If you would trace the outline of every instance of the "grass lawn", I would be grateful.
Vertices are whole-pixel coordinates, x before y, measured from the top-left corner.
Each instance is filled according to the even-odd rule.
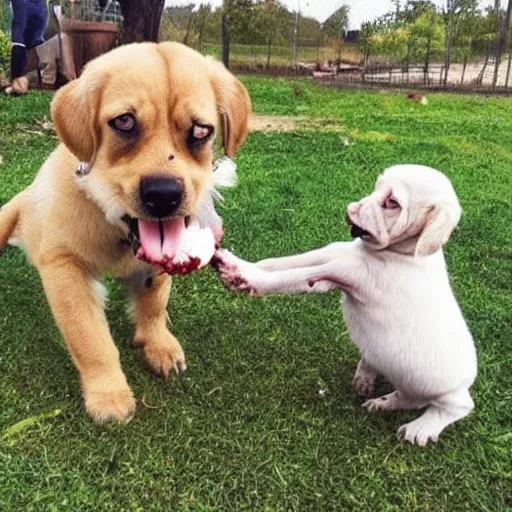
[[[465,212],[446,250],[453,286],[475,338],[479,355],[479,377],[472,391],[477,407],[470,417],[447,429],[439,443],[421,449],[396,440],[396,429],[419,413],[369,414],[360,407],[350,385],[359,355],[349,341],[340,313],[339,294],[254,298],[227,293],[210,269],[176,280],[169,306],[174,331],[184,346],[190,371],[178,379],[163,381],[150,376],[136,353],[129,348],[131,332],[120,287],[110,281],[109,318],[127,376],[138,400],[137,414],[129,425],[95,426],[84,413],[77,375],[55,326],[36,273],[19,250],[10,248],[0,258],[0,511],[14,510],[341,511],[512,511],[512,101],[508,100],[431,94],[428,107],[410,102],[401,94],[354,93],[319,88],[308,82],[246,78],[257,113],[307,117],[294,133],[251,133],[238,158],[240,179],[238,187],[227,192],[222,212],[227,230],[224,246],[249,259],[294,253],[350,237],[344,222],[345,205],[371,190],[378,173],[395,162],[427,164],[443,170],[452,179]],[[50,94],[34,93],[25,98],[0,98],[0,200],[5,200],[27,185],[57,141],[37,122],[47,116]]]

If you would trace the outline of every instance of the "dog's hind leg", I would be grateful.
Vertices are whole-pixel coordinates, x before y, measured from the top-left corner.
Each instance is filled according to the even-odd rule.
[[[0,251],[6,246],[10,238],[11,238],[18,223],[22,205],[24,200],[25,193],[22,192],[0,208]]]
[[[437,442],[440,434],[447,426],[463,418],[469,414],[474,407],[474,403],[467,389],[463,389],[458,391],[447,394],[431,402],[424,414],[417,419],[401,426],[398,431],[398,435],[403,435],[404,439],[413,444],[424,446],[431,440]]]

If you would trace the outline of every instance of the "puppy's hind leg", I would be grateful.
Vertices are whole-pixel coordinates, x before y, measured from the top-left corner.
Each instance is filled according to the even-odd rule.
[[[138,274],[128,281],[129,289],[132,301],[132,313],[136,326],[133,347],[141,349],[148,364],[155,373],[167,377],[172,369],[177,373],[186,369],[185,358],[181,345],[178,341],[169,331],[167,327],[168,316],[167,307],[171,286],[171,278],[166,274],[155,276],[149,274],[139,276]]]
[[[15,229],[19,219],[21,207],[24,199],[24,191],[16,196],[6,204],[0,207],[0,251],[7,245],[8,241],[13,235]]]
[[[437,442],[440,434],[447,426],[467,416],[474,409],[474,403],[467,389],[463,389],[455,392],[450,393],[430,402],[430,404],[422,416],[413,421],[403,425],[399,428],[398,433],[403,435],[404,439],[413,444],[424,446],[431,440]]]

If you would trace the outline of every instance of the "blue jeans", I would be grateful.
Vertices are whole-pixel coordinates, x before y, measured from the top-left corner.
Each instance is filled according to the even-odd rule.
[[[48,19],[48,14],[46,0],[11,0],[12,14],[12,27],[11,78],[12,80],[26,74],[27,62],[27,50],[44,42],[44,33]]]
[[[29,49],[40,44],[44,41],[44,33],[48,19],[48,14],[47,5],[45,0],[11,0],[12,11],[13,15],[12,20],[12,43],[22,45]]]

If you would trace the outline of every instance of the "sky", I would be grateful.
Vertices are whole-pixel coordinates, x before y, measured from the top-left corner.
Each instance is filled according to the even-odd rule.
[[[370,21],[383,14],[390,11],[392,6],[391,0],[279,0],[291,10],[295,10],[299,4],[302,15],[314,17],[322,22],[335,10],[341,5],[346,4],[350,6],[350,14],[349,29],[358,29],[363,21]],[[199,3],[206,0],[166,0],[166,5],[185,5],[191,3]],[[222,0],[210,0],[209,3],[216,7],[222,5]],[[480,5],[484,6],[492,4],[494,0],[481,0]],[[441,6],[446,4],[446,0],[433,0],[436,4]]]

